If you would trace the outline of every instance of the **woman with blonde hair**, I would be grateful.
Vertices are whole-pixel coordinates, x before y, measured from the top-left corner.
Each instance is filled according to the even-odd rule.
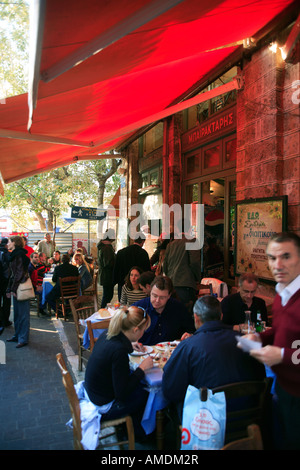
[[[131,306],[132,307],[119,309],[111,319],[107,334],[103,333],[96,342],[86,368],[85,381],[85,388],[90,399],[94,404],[100,406],[111,403],[109,411],[102,416],[107,420],[131,415],[137,436],[143,437],[144,433],[140,424],[148,396],[148,392],[144,388],[142,381],[146,370],[153,367],[153,359],[148,355],[133,372],[130,368],[128,355],[133,352],[133,348],[149,326],[151,321],[149,316],[145,310],[139,307]]]

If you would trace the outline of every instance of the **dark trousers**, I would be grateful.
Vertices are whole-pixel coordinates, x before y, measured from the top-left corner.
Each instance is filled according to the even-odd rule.
[[[11,299],[6,296],[6,292],[8,283],[8,279],[2,278],[0,281],[0,327],[3,327],[8,326],[9,319],[10,315],[11,303]]]
[[[133,424],[136,437],[144,437],[145,433],[141,425],[141,422],[144,411],[148,397],[148,393],[141,384],[127,399],[122,402],[115,400],[111,408],[107,413],[102,415],[104,420],[108,420],[120,418],[129,415],[132,417]]]
[[[277,399],[276,409],[279,423],[282,434],[279,439],[276,440],[280,450],[300,450],[300,397],[293,396],[287,393],[277,382],[275,388]]]
[[[103,285],[103,294],[101,304],[101,308],[105,308],[108,303],[110,303],[113,297],[114,291],[114,286],[110,284],[111,285]]]

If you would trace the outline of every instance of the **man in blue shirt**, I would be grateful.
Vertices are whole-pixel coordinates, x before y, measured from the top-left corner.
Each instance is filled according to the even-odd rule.
[[[183,304],[179,301],[172,297],[173,289],[173,285],[171,279],[165,276],[157,276],[151,284],[151,289],[150,296],[135,302],[134,305],[144,308],[151,318],[151,325],[145,332],[140,341],[143,345],[154,345],[161,342],[179,340],[185,332],[191,333],[195,330],[192,317]]]
[[[181,408],[185,397],[187,387],[190,384],[198,388],[203,387],[212,388],[231,383],[252,380],[262,380],[265,376],[265,370],[262,364],[255,363],[254,359],[237,347],[236,333],[231,326],[222,323],[220,302],[215,297],[207,295],[197,300],[194,306],[194,319],[196,330],[194,334],[180,343],[173,352],[170,358],[164,367],[163,380],[163,392],[166,398],[175,403]]]

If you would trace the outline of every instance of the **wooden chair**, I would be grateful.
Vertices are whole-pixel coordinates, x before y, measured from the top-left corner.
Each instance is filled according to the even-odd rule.
[[[69,305],[69,300],[73,298],[73,299],[79,296],[80,290],[80,276],[70,276],[72,277],[59,278],[60,288],[60,292],[61,294],[60,298],[56,300],[56,318],[58,318],[59,310],[61,310],[65,321],[66,321],[67,306]]]
[[[93,278],[92,284],[88,288],[84,290],[83,295],[88,295],[95,296],[95,297],[97,301],[97,306],[98,304],[98,269],[94,269]]]
[[[261,432],[259,426],[255,424],[247,426],[248,437],[243,438],[232,442],[224,446],[221,450],[263,450],[263,444]]]
[[[83,335],[85,327],[81,325],[80,320],[85,320],[91,316],[96,310],[95,303],[95,299],[91,296],[80,296],[75,299],[69,299],[70,306],[74,321],[76,332],[77,337],[78,353],[78,370],[82,371],[82,365],[85,360],[86,363],[88,359],[84,356],[84,352],[91,350],[86,350],[83,346]]]
[[[201,297],[205,295],[213,295],[213,293],[212,284],[199,284],[197,285],[198,291],[198,297]]]
[[[81,442],[82,438],[81,423],[81,414],[79,401],[72,378],[66,366],[65,362],[61,353],[56,354],[57,363],[62,375],[62,379],[67,395],[71,412],[73,429],[73,434],[74,450],[84,450]],[[112,427],[114,428],[119,425],[125,423],[127,431],[127,440],[117,441],[106,443],[102,445],[99,444],[98,448],[104,448],[119,445],[121,448],[124,444],[128,444],[128,450],[135,450],[135,441],[133,424],[131,416],[126,416],[122,418],[113,420],[107,420],[101,419],[101,430]],[[113,435],[116,435],[116,431],[112,433],[100,436],[99,441],[107,438]]]
[[[247,427],[252,424],[257,424],[260,428],[262,432],[263,438],[268,439],[268,427],[269,418],[268,414],[270,409],[271,397],[272,378],[265,378],[264,380],[258,381],[252,381],[229,384],[212,389],[212,393],[225,392],[227,406],[226,417],[226,427],[225,444],[235,440],[247,437]],[[200,393],[201,399],[205,400],[206,388],[201,388]]]
[[[93,330],[98,329],[108,329],[110,323],[110,319],[105,319],[107,320],[104,320],[96,322],[92,322],[88,320],[86,323],[87,325],[90,342],[90,351],[92,351],[97,340],[96,336],[95,338],[94,335]]]

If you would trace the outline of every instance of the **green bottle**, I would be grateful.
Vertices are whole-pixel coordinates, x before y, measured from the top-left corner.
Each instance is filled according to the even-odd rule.
[[[257,317],[255,326],[256,332],[259,332],[263,331],[263,328],[261,314],[259,310],[257,312]]]

